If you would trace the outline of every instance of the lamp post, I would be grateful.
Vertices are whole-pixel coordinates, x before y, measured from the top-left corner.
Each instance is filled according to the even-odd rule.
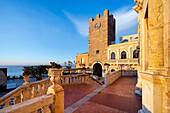
[[[105,85],[108,85],[108,71],[110,64],[106,63],[104,65],[105,70],[104,74],[105,76],[105,80],[104,81]]]

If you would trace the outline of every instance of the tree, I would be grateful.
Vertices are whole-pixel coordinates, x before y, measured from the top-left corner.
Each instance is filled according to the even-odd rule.
[[[47,74],[48,73],[46,69],[46,68],[50,68],[52,66],[46,65],[41,65],[37,66],[29,66],[23,67],[29,69],[31,73],[31,77],[37,78],[35,79],[37,80],[35,81],[42,80],[42,78],[43,74]]]
[[[65,67],[68,69],[70,75],[70,70],[72,66],[73,63],[70,61],[66,62],[64,62]]]

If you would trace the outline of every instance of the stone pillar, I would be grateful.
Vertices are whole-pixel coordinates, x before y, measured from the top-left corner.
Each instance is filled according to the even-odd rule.
[[[120,55],[121,57],[120,52],[120,48],[117,49],[116,59],[120,59]]]
[[[53,106],[54,110],[54,113],[64,113],[64,90],[58,83],[60,79],[61,70],[57,69],[56,69],[50,68],[52,69],[48,69],[49,76],[51,76],[50,80],[52,83],[52,84],[48,89],[47,94],[53,94],[54,96],[54,108]]]

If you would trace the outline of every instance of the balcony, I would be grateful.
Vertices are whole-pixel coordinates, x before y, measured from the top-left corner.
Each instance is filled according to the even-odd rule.
[[[135,58],[131,59],[109,59],[109,63],[112,64],[138,64],[138,58]]]

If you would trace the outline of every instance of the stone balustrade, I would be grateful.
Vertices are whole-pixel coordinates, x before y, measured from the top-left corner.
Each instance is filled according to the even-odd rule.
[[[1,113],[25,113],[23,112],[30,113],[51,113],[55,110],[53,109],[54,105],[53,107],[54,99],[54,95],[45,95],[32,99],[28,100],[24,102],[11,106],[8,107],[0,110]]]
[[[8,107],[8,106],[23,102],[30,99],[43,95],[45,95],[49,86],[51,85],[51,83],[48,77],[47,79],[46,79],[39,81],[31,83],[24,85],[21,86],[12,91],[0,98],[0,106],[1,106],[0,108]]]
[[[62,70],[51,68],[52,69],[48,69],[49,77],[49,78],[39,81],[31,83],[24,84],[7,94],[0,98],[0,103],[1,107],[0,112],[7,113],[18,113],[22,112],[35,113],[40,112],[49,113],[53,112],[54,113],[64,113],[64,90],[61,86],[67,85],[80,84],[84,83],[91,84],[101,85],[103,84],[89,75],[88,74],[72,75],[67,75],[61,76],[61,74]]]
[[[132,64],[130,63],[138,64],[138,58],[134,58],[132,59],[111,59],[110,58],[109,63],[118,64]]]
[[[122,70],[122,76],[137,76],[137,70]]]
[[[60,86],[68,85],[72,85],[86,83],[100,85],[102,85],[100,82],[89,75],[87,74],[83,74],[77,75],[79,74],[75,75],[65,75],[60,77],[59,85],[60,84],[62,85]]]
[[[113,72],[109,72],[107,75],[108,80],[107,81],[107,85],[109,85],[113,83],[115,81],[120,77],[121,77],[121,70],[118,71]]]

